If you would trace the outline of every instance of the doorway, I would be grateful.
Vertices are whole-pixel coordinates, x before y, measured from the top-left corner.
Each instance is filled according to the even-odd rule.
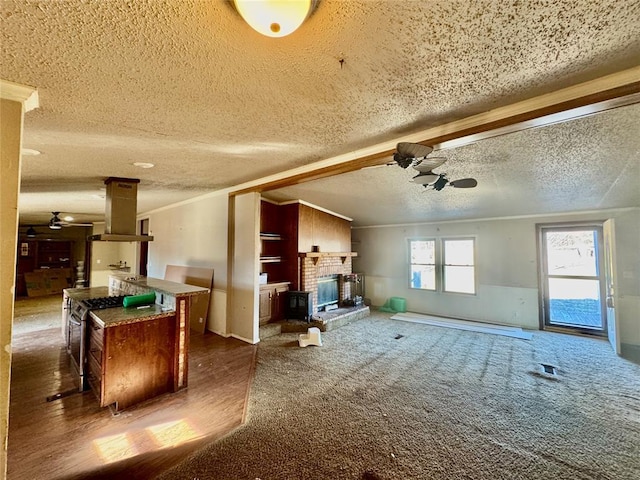
[[[141,276],[147,276],[148,252],[149,242],[140,242],[139,268],[138,271]],[[144,219],[139,222],[140,228],[140,235],[149,235],[149,219]]]
[[[602,336],[607,336],[607,317],[605,307],[605,278],[603,266],[603,230],[602,223],[573,225],[538,225],[539,251],[541,306],[541,329],[563,330]]]

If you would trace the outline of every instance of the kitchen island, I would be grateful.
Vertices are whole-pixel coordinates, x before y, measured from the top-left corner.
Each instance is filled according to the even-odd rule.
[[[63,305],[69,354],[78,357],[81,384],[86,383],[93,390],[102,406],[112,406],[118,411],[166,392],[175,392],[187,386],[188,344],[189,325],[188,321],[190,298],[195,295],[209,293],[208,289],[151,278],[116,274],[109,278],[109,287],[75,288],[65,290]],[[156,304],[125,308],[121,306],[99,309],[90,309],[83,316],[84,325],[79,335],[84,346],[76,348],[72,347],[73,329],[68,317],[86,300],[109,296],[141,294],[155,292]]]

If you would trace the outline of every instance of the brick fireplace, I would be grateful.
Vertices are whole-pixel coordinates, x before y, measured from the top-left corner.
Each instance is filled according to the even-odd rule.
[[[332,253],[334,254],[301,254],[301,268],[300,277],[301,281],[300,290],[312,292],[313,308],[314,313],[318,311],[318,279],[335,275],[338,275],[338,305],[341,305],[344,300],[350,296],[349,288],[351,284],[344,282],[343,276],[352,273],[352,254]]]

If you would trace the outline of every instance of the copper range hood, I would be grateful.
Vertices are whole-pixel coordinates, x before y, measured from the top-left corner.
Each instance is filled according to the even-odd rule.
[[[153,241],[153,236],[143,235],[136,234],[137,198],[137,184],[141,181],[138,179],[131,179],[114,177],[110,177],[105,180],[106,194],[105,232],[101,234],[92,235],[88,237],[89,241],[143,242]]]

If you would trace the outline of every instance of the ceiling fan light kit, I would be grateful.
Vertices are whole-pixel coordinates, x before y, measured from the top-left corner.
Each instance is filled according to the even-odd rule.
[[[266,36],[273,37],[283,37],[292,33],[297,30],[313,11],[317,4],[317,0],[233,0],[233,5],[245,21],[256,31]]]
[[[53,215],[49,222],[49,228],[53,230],[59,230],[63,227],[86,227],[93,225],[90,223],[69,223],[73,221],[74,217],[68,215],[64,217],[64,220],[61,220],[59,216],[60,212],[55,210],[52,214]]]

